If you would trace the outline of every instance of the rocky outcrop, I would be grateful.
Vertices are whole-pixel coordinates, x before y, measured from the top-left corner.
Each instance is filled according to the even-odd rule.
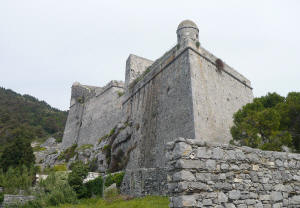
[[[50,138],[40,146],[44,148],[42,151],[35,152],[36,159],[36,163],[40,165],[43,169],[47,167],[52,167],[58,164],[64,163],[68,166],[73,162],[77,160],[83,161],[84,163],[88,163],[93,171],[97,171],[103,173],[107,171],[114,172],[122,170],[126,168],[131,152],[135,147],[131,140],[132,122],[128,121],[124,121],[119,123],[113,128],[105,135],[99,139],[97,143],[93,145],[89,144],[83,144],[79,146],[74,147],[74,152],[71,158],[66,159],[62,156],[68,149],[62,149],[60,143],[56,143],[54,138]]]

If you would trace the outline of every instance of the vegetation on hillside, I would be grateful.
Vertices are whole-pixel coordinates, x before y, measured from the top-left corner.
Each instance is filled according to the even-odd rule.
[[[2,169],[5,173],[10,167],[15,168],[23,166],[27,166],[27,168],[29,168],[34,165],[35,159],[35,157],[33,153],[33,150],[28,140],[24,139],[22,136],[22,132],[20,132],[20,133],[13,142],[4,149],[3,153],[0,158],[0,169]]]
[[[252,103],[247,104],[244,107],[234,114],[234,125],[231,129],[231,133],[233,138],[231,142],[237,144],[265,150],[282,151],[286,147],[290,148],[293,151],[300,152],[300,92],[290,92],[287,97],[283,97],[275,93],[269,93],[265,96],[259,98],[255,98]]]
[[[57,109],[53,108],[45,102],[37,99],[29,95],[21,95],[11,90],[0,87],[0,152],[8,144],[19,138],[21,131],[22,133],[22,138],[27,139],[30,141],[40,139],[45,139],[48,137],[53,136],[59,140],[62,138],[64,127],[66,121],[67,115],[67,111],[61,111]]]

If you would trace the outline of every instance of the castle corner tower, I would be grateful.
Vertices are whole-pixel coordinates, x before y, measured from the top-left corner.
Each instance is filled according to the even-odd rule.
[[[177,44],[178,44],[183,47],[186,46],[188,41],[197,42],[199,42],[199,30],[197,26],[193,21],[189,20],[184,20],[179,24],[176,32],[177,34]]]

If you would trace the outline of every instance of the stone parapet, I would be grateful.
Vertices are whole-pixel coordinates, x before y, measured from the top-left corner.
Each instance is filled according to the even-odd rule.
[[[209,143],[198,140],[193,140],[180,138],[167,144],[168,172],[168,190],[170,198],[170,208],[197,207],[281,207],[300,207],[300,154],[287,153],[283,152],[264,151],[247,147],[239,147],[231,145]]]
[[[104,93],[111,88],[114,87],[123,89],[124,87],[124,82],[120,81],[113,80],[111,81],[103,87],[101,88],[96,89],[96,96],[102,95]]]

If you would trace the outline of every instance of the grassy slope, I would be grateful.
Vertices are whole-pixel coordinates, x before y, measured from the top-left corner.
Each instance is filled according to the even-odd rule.
[[[152,196],[146,196],[148,197],[138,198],[131,200],[126,201],[124,200],[115,200],[112,202],[108,202],[102,199],[96,198],[81,200],[78,205],[70,204],[60,205],[59,208],[168,208],[169,202],[168,197]]]

